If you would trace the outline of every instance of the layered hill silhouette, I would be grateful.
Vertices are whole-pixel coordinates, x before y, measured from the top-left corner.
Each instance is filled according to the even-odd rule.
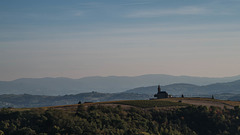
[[[159,84],[164,85],[170,85],[163,88],[169,91],[173,87],[169,84],[179,83],[187,83],[185,84],[178,85],[178,89],[180,89],[180,86],[184,89],[189,86],[193,90],[197,90],[198,86],[193,86],[198,84],[199,86],[213,84],[211,86],[207,86],[207,88],[211,87],[217,90],[215,86],[220,84],[214,84],[212,83],[218,83],[235,81],[240,79],[240,76],[227,77],[221,78],[194,77],[188,76],[175,76],[160,74],[153,74],[151,75],[145,75],[132,77],[124,76],[120,76],[98,77],[100,76],[92,77],[87,77],[79,79],[61,78],[25,78],[19,79],[12,81],[0,81],[0,94],[21,94],[44,95],[51,95],[53,96],[71,94],[75,94],[94,91],[108,93],[114,93],[123,92],[127,90],[132,89],[139,87],[151,86]],[[224,85],[222,88],[228,87]],[[193,84],[192,86],[187,84]],[[235,91],[232,88],[231,91]],[[177,87],[175,84],[174,88]],[[175,92],[179,90],[175,90]]]

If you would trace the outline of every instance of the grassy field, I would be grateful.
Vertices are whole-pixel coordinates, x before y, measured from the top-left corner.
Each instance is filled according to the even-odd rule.
[[[207,98],[201,98],[193,97],[195,98],[188,97],[184,98],[173,98],[159,99],[165,101],[177,102],[181,100],[183,104],[184,103],[195,105],[199,105],[208,106],[208,107],[211,106],[215,106],[223,108],[224,106],[230,108],[230,109],[234,107],[235,106],[240,106],[240,102],[238,101],[236,101],[222,100]]]
[[[176,102],[167,101],[157,100],[129,100],[127,101],[123,101],[113,102],[113,104],[117,104],[128,105],[142,108],[146,108],[159,107],[163,107],[178,106],[184,106],[188,105],[188,104]]]
[[[168,98],[164,99],[148,100],[134,100],[114,101],[99,102],[91,103],[86,103],[82,104],[85,106],[100,105],[107,105],[111,106],[111,104],[116,106],[117,105],[125,105],[142,108],[165,107],[180,107],[190,105],[199,105],[208,106],[206,107],[214,106],[222,108],[226,107],[231,109],[235,107],[233,106],[240,106],[240,102],[238,101],[234,101],[220,100],[208,98],[195,98],[197,97],[191,98],[187,97],[185,98]],[[74,112],[78,106],[78,104],[73,104],[75,105],[70,105],[54,106],[35,108],[13,108],[10,110],[21,111],[25,111],[33,109],[38,109],[45,110],[53,108],[54,109],[59,109],[67,111],[71,111]]]
[[[115,101],[103,102],[100,104],[115,104],[126,105],[143,108],[162,107],[171,107],[175,106],[178,107],[190,105],[195,105],[199,106],[200,105],[210,107],[210,106],[214,106],[222,108],[226,107],[230,109],[234,108],[234,106],[240,106],[240,102],[238,101],[232,101],[222,100],[207,98],[200,98],[192,97],[194,98],[188,97],[184,98],[169,98],[153,100],[133,100],[119,101]]]

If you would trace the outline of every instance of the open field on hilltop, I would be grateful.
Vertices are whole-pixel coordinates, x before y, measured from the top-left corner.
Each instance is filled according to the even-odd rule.
[[[115,104],[128,105],[142,108],[146,108],[161,107],[179,106],[187,106],[188,104],[176,102],[167,101],[157,100],[129,100],[127,101],[122,101],[112,103]]]
[[[177,102],[181,101],[183,103],[195,105],[200,105],[210,107],[210,106],[214,106],[222,108],[224,108],[224,106],[230,109],[234,108],[234,106],[240,106],[240,102],[238,101],[232,101],[222,100],[207,98],[201,98],[193,97],[195,98],[187,97],[185,98],[172,98],[160,99],[158,100],[165,101]]]
[[[220,100],[208,98],[198,98],[194,97],[194,98],[187,97],[185,98],[170,98],[151,100],[132,100],[112,101],[100,102],[88,103],[84,103],[81,105],[88,106],[99,105],[117,107],[115,106],[120,105],[124,108],[127,109],[132,107],[145,108],[154,108],[152,107],[164,108],[168,107],[175,108],[184,107],[190,105],[194,105],[201,106],[199,105],[210,107],[210,106],[214,106],[222,108],[226,107],[233,110],[234,106],[240,106],[240,102],[238,101],[234,101]],[[58,109],[66,111],[70,111],[74,112],[77,108],[79,104],[75,104],[71,105],[63,105],[57,106],[39,107],[44,110],[51,109]],[[33,109],[39,109],[37,108],[13,108],[10,110],[19,111],[25,111]]]
[[[124,105],[138,107],[143,108],[162,107],[174,107],[174,106],[178,107],[190,105],[204,106],[211,107],[209,106],[214,106],[222,108],[226,107],[233,110],[234,106],[240,106],[240,102],[238,101],[234,101],[222,100],[207,98],[189,97],[185,97],[187,98],[170,98],[151,100],[134,100],[116,101],[109,101],[107,102],[91,103],[87,105],[96,104],[103,104],[101,105],[107,104],[120,105]]]
[[[169,107],[174,108],[184,107],[190,105],[204,106],[211,107],[209,106],[214,106],[222,108],[226,107],[233,110],[234,106],[240,106],[240,102],[238,101],[234,101],[220,100],[208,98],[198,98],[194,97],[194,98],[187,97],[185,98],[170,98],[151,100],[132,100],[112,101],[101,102],[87,103],[83,103],[84,106],[101,105],[105,106],[109,106],[116,107],[117,105],[121,105],[122,107],[127,109],[131,107],[146,108],[154,108],[152,107],[164,108]],[[66,105],[58,106],[42,107],[40,108],[47,109],[51,108],[58,109],[67,110],[71,111],[75,111],[77,108],[79,104],[75,104],[73,105]]]

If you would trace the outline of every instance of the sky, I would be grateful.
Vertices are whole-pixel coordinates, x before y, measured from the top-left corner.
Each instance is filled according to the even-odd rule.
[[[240,0],[117,0],[41,0],[37,1],[31,0],[0,0],[0,81],[6,81],[23,78],[59,77],[80,78],[88,76],[134,76],[148,74],[160,74],[197,76],[206,77],[222,77],[240,75]]]

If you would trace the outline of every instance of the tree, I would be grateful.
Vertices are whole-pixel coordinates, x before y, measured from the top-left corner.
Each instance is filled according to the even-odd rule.
[[[4,133],[1,129],[0,131],[0,135],[4,135]]]
[[[17,134],[19,135],[34,135],[37,133],[35,131],[28,127],[24,127],[22,128],[17,131]]]

